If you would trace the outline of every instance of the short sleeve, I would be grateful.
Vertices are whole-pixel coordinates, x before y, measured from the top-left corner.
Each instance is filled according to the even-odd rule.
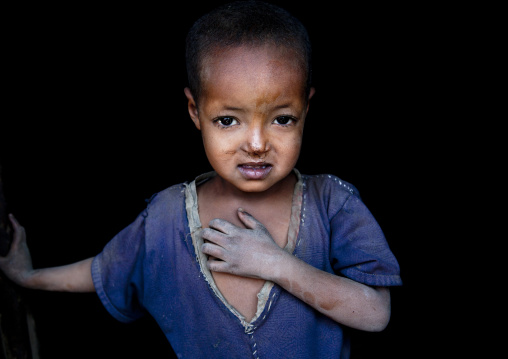
[[[141,317],[144,313],[138,298],[142,298],[143,286],[143,260],[145,256],[145,217],[140,214],[135,221],[115,236],[105,247],[101,253],[94,258],[92,265],[92,277],[97,294],[105,307],[111,315],[121,322],[130,322]]]
[[[334,271],[358,282],[373,286],[393,286],[402,284],[398,262],[389,247],[382,230],[373,216],[357,195],[350,195],[340,210],[331,220],[331,261]]]

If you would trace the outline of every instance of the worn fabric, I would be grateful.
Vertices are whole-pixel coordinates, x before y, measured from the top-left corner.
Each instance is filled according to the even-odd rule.
[[[130,322],[148,313],[156,320],[179,358],[349,358],[348,340],[340,325],[299,300],[274,283],[267,282],[258,296],[258,311],[252,321],[248,322],[228,304],[217,289],[209,272],[204,268],[198,245],[200,240],[196,233],[200,226],[197,210],[196,182],[207,179],[205,175],[192,182],[173,186],[153,196],[147,207],[134,222],[113,238],[93,261],[92,275],[97,293],[108,311],[117,319],[124,322]],[[293,198],[292,217],[286,250],[316,268],[374,286],[400,285],[399,267],[377,223],[361,200],[355,187],[332,175],[301,176],[296,172],[299,178]]]

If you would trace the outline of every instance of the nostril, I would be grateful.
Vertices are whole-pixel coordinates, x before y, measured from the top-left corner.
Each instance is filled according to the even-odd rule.
[[[248,146],[248,152],[256,155],[260,155],[264,154],[269,151],[269,147],[268,142],[264,141],[257,141],[255,142],[250,142]]]
[[[266,149],[254,149],[247,151],[250,156],[259,158],[263,159],[262,158],[266,157],[266,153],[269,151]]]

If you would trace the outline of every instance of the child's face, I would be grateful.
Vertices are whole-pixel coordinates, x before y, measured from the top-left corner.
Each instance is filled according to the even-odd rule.
[[[197,107],[189,89],[184,89],[189,101],[189,110],[191,117],[197,128],[201,130],[206,154],[210,163],[219,176],[240,190],[246,192],[263,192],[289,175],[296,164],[301,146],[305,118],[308,110],[308,102],[304,97],[304,75],[298,63],[291,54],[270,46],[252,48],[244,46],[226,50],[208,57],[204,60],[205,66],[202,73],[202,93]]]

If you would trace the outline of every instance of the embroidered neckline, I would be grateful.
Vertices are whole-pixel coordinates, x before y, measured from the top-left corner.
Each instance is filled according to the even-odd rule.
[[[238,318],[245,329],[246,333],[251,333],[253,329],[253,323],[257,320],[263,312],[268,302],[274,283],[270,281],[266,281],[257,296],[258,300],[256,313],[250,322],[246,321],[245,317],[229,304],[218,288],[209,270],[206,266],[207,256],[202,253],[200,249],[204,241],[198,234],[202,226],[199,216],[197,192],[196,186],[208,180],[217,174],[212,171],[199,176],[193,181],[185,185],[185,198],[186,208],[192,240],[197,260],[200,270],[213,292],[230,311]],[[288,231],[288,240],[284,250],[290,253],[294,252],[300,226],[300,217],[302,209],[303,189],[303,180],[301,175],[298,170],[294,169],[297,180],[293,193],[291,215]],[[270,310],[274,295],[268,305]]]

